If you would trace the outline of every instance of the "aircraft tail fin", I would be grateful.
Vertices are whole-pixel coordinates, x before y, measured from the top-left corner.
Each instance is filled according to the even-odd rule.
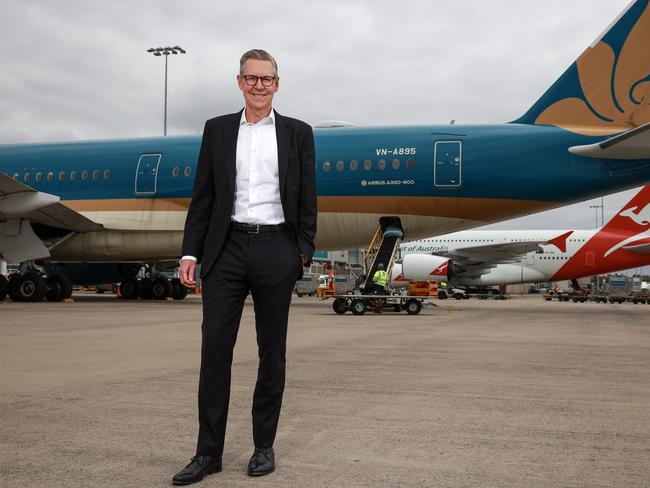
[[[632,235],[637,233],[639,229],[645,227],[650,228],[650,185],[646,185],[618,212],[604,226],[602,230],[619,234],[628,234]]]
[[[634,0],[599,38],[583,52],[580,56],[531,108],[514,123],[555,125],[577,133],[588,135],[607,135],[629,130],[650,122],[650,34],[650,0]]]

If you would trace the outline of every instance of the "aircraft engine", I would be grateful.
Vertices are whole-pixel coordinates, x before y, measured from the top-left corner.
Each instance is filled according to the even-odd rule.
[[[409,283],[409,280],[405,278],[402,272],[402,267],[401,263],[395,263],[392,268],[391,275],[391,288],[395,289],[396,288],[400,288],[407,287]]]
[[[434,255],[418,254],[410,254],[403,257],[400,272],[401,278],[393,272],[394,280],[399,283],[404,282],[425,280],[428,281],[447,281],[450,275],[450,271],[452,264],[449,258]]]

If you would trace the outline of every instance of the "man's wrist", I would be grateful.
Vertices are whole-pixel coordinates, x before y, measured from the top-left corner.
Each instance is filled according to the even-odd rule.
[[[195,262],[197,262],[198,261],[196,257],[190,255],[186,255],[181,257],[180,261],[187,260],[191,260]]]

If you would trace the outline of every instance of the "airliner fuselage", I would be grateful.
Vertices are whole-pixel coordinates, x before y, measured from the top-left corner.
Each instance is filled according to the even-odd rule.
[[[580,135],[554,126],[515,124],[487,126],[344,127],[315,130],[318,201],[318,224],[317,245],[320,250],[365,247],[375,230],[380,216],[400,216],[407,240],[446,233],[535,212],[643,184],[650,179],[650,160],[613,161],[583,157],[568,153],[568,147],[595,143],[604,137]],[[199,135],[139,139],[0,146],[0,171],[40,192],[57,195],[65,205],[103,226],[103,230],[75,235],[51,249],[53,259],[80,261],[129,261],[174,259],[179,255],[184,221],[194,181],[195,167],[200,141]]]

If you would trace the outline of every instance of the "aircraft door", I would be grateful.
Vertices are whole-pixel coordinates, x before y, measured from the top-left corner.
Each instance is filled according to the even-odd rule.
[[[157,190],[157,183],[158,171],[161,158],[161,154],[142,154],[139,159],[136,171],[135,182],[135,193],[148,195],[155,194]]]
[[[438,141],[434,143],[434,187],[460,187],[462,180],[462,146],[461,141]]]

